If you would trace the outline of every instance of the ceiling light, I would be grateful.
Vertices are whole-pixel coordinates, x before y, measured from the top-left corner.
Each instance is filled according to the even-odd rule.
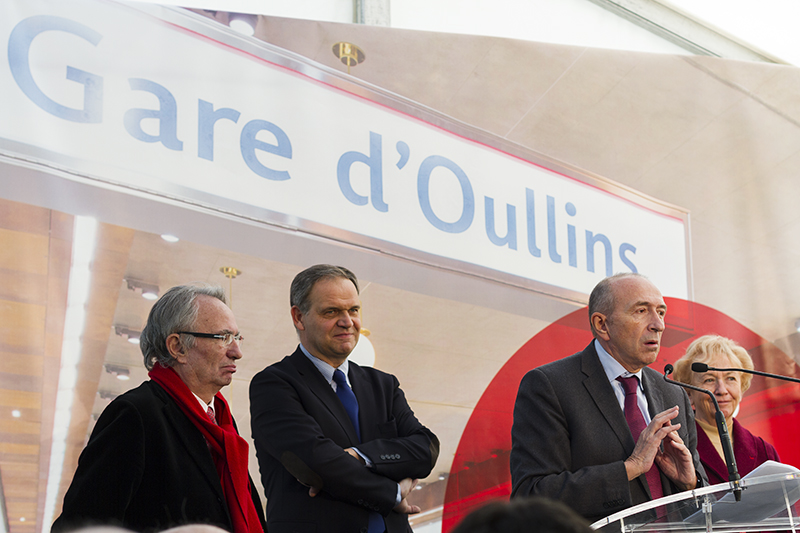
[[[219,269],[229,280],[228,306],[232,309],[233,308],[232,287],[232,280],[242,273],[242,271],[234,267],[224,266]]]
[[[357,46],[351,43],[345,42],[338,42],[333,45],[332,50],[334,55],[341,60],[342,63],[346,65],[349,75],[351,66],[356,66],[365,60],[365,53]]]
[[[110,391],[98,390],[97,394],[98,394],[100,398],[104,400],[113,401],[118,395],[117,393]]]
[[[125,279],[128,289],[138,293],[144,298],[148,300],[154,300],[158,298],[159,292],[159,288],[157,285],[134,279],[126,278]]]
[[[230,13],[229,16],[229,27],[237,32],[248,36],[252,36],[254,35],[257,22],[257,15],[252,14]]]
[[[126,381],[130,379],[130,372],[128,368],[123,366],[109,364],[104,365],[106,373],[114,375],[117,379],[122,381]]]
[[[114,325],[115,334],[122,337],[132,344],[139,344],[141,332],[122,326],[118,326]]]
[[[21,413],[19,410],[15,409],[11,412],[13,418],[19,418],[21,417]]]
[[[170,234],[162,234],[161,237],[164,241],[171,243],[175,243],[179,241],[180,240],[177,236]]]

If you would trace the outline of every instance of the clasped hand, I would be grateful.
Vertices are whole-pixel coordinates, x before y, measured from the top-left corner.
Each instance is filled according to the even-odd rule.
[[[642,432],[631,455],[625,462],[628,479],[631,480],[650,470],[654,461],[662,473],[684,490],[689,490],[695,488],[696,482],[696,475],[691,453],[678,434],[681,424],[674,424],[670,422],[679,415],[679,407],[675,406],[656,415]]]

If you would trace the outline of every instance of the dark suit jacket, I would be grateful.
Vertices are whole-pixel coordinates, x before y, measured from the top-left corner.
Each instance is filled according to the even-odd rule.
[[[521,383],[515,405],[510,462],[512,478],[512,497],[540,495],[562,501],[592,522],[608,515],[650,500],[649,490],[644,474],[629,483],[624,463],[633,451],[635,444],[621,408],[605,373],[592,342],[584,351],[527,372]],[[681,387],[665,383],[662,376],[652,369],[644,368],[642,380],[651,416],[676,405],[680,407],[679,416],[672,422],[682,424],[678,434],[693,454],[696,472],[706,479],[696,451],[696,430],[689,398]],[[662,474],[662,484],[666,496],[679,490]]]
[[[135,531],[156,531],[183,524],[201,523],[214,525],[229,530],[233,529],[218,474],[204,437],[161,386],[148,380],[138,387],[118,397],[102,413],[80,458],[75,476],[65,496],[61,516],[53,523],[52,532],[64,531],[87,525],[115,525]],[[259,516],[263,518],[263,508],[251,479],[251,493]]]
[[[395,376],[349,362],[349,379],[359,404],[359,422],[363,442],[359,443],[353,426],[340,400],[318,370],[298,348],[294,354],[268,367],[253,378],[250,389],[252,431],[267,501],[267,521],[271,533],[295,532],[354,533],[366,531],[369,511],[376,511],[384,516],[389,533],[410,531],[406,515],[391,511],[396,505],[397,481],[407,477],[420,478],[429,475],[438,456],[438,439],[415,418]],[[375,464],[371,471],[343,450],[355,446]],[[298,479],[322,488],[322,492],[312,499]]]
[[[733,418],[733,426],[730,430],[733,442],[734,456],[736,461],[738,473],[743,477],[767,460],[780,461],[777,451],[773,446],[759,437],[754,435],[740,424],[737,420]],[[727,466],[722,458],[702,428],[698,424],[697,429],[698,440],[697,449],[701,460],[711,484],[725,483],[729,481]]]

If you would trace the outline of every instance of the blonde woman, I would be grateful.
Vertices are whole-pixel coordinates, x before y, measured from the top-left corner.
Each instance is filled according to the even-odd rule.
[[[675,380],[703,388],[713,393],[725,418],[733,444],[734,454],[740,476],[745,475],[767,460],[780,461],[777,452],[772,445],[748,431],[734,417],[742,396],[750,386],[752,375],[747,373],[710,371],[703,373],[694,372],[690,369],[693,363],[704,363],[711,367],[753,369],[753,362],[746,350],[730,339],[716,335],[707,335],[697,339],[689,346],[685,355],[675,363]],[[694,409],[697,428],[697,450],[711,484],[728,482],[728,475],[720,439],[715,420],[715,408],[709,395],[697,391],[687,390],[688,395]]]

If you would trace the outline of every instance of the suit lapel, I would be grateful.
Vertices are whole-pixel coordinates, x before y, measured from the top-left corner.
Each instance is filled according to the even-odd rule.
[[[359,421],[361,432],[362,441],[366,442],[378,436],[372,434],[372,428],[376,426],[368,422],[380,420],[377,411],[377,407],[372,389],[368,387],[368,383],[363,369],[359,366],[351,361],[349,364],[349,379],[359,404]]]
[[[583,351],[581,359],[581,369],[585,377],[583,384],[586,389],[605,418],[607,422],[619,439],[628,454],[632,453],[635,444],[621,408],[606,374],[600,362],[593,342]]]
[[[180,442],[186,450],[187,454],[192,458],[219,498],[224,501],[221,483],[208,447],[199,431],[180,409],[176,403],[164,392],[164,406],[162,411],[166,419],[174,428]],[[227,511],[227,506],[224,506]]]
[[[663,397],[661,389],[657,387],[655,381],[662,378],[660,374],[651,369],[646,367],[642,371],[644,392],[648,403],[648,408],[651,420],[658,414],[665,409],[665,401]]]
[[[352,446],[359,443],[354,427],[343,405],[329,383],[325,379],[319,371],[299,348],[289,359],[301,377],[303,382],[328,410],[333,418],[337,421],[346,435]],[[362,407],[359,402],[359,411]]]

